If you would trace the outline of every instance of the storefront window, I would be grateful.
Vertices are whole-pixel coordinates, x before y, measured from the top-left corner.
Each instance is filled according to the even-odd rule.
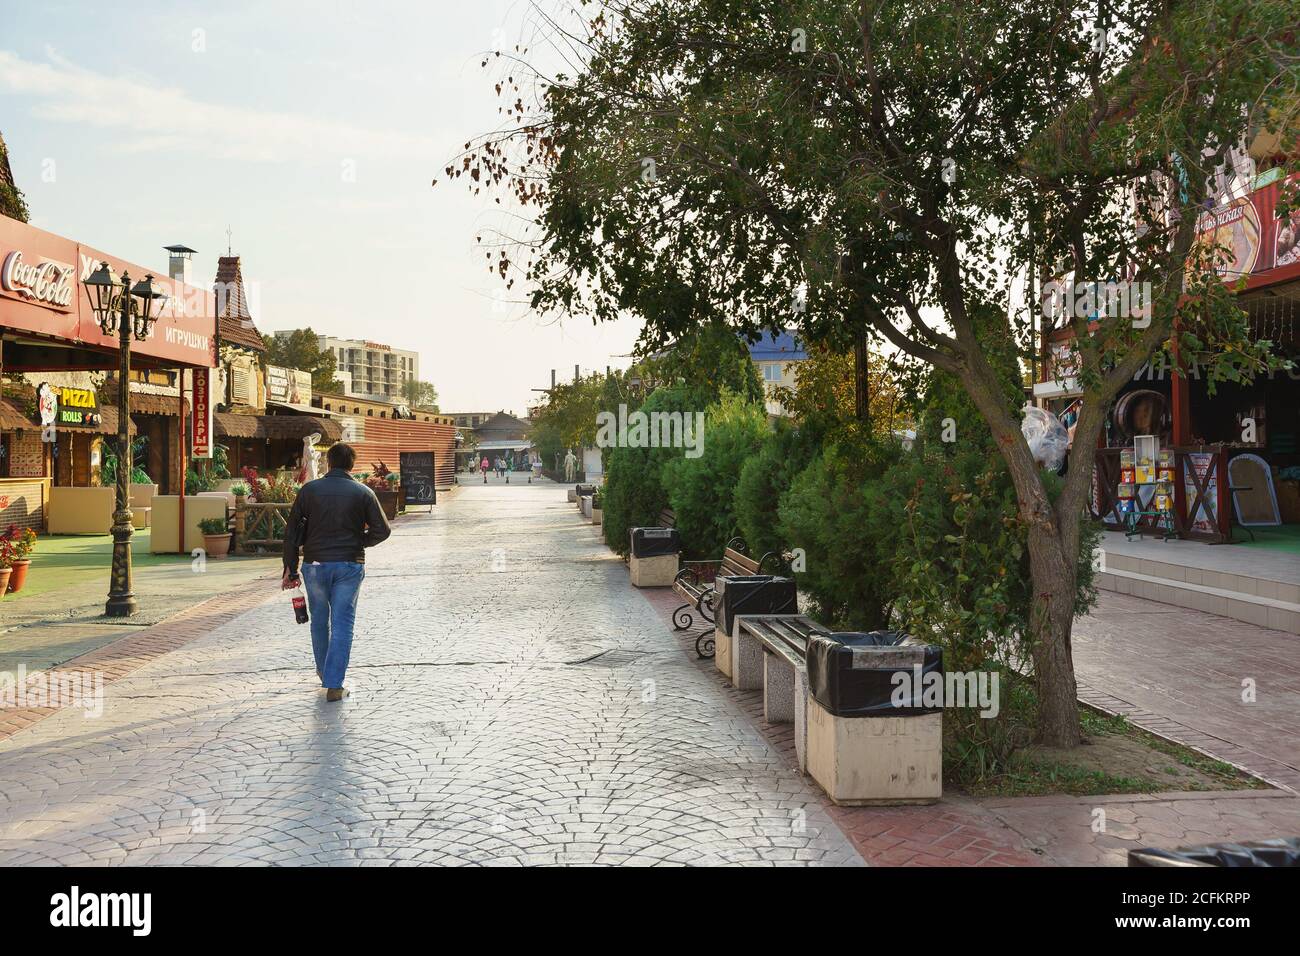
[[[7,434],[0,435],[0,478],[6,478],[10,477],[10,468],[11,436]]]

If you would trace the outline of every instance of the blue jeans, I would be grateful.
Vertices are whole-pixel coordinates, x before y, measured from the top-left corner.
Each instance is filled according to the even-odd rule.
[[[301,571],[309,605],[311,637],[316,666],[322,677],[322,685],[327,688],[342,688],[350,657],[356,609],[360,587],[365,575],[364,564],[352,562],[303,563]]]

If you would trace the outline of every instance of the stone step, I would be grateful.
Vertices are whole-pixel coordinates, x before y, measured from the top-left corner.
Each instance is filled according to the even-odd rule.
[[[1168,561],[1146,555],[1127,553],[1118,549],[1102,549],[1100,568],[1106,571],[1125,571],[1159,581],[1203,586],[1224,591],[1256,596],[1300,605],[1300,585],[1292,568],[1283,559],[1271,567],[1242,567],[1240,562],[1231,562],[1228,555],[1211,554],[1207,545],[1204,555],[1184,551],[1170,554]]]
[[[1099,588],[1172,605],[1220,615],[1263,627],[1300,635],[1300,604],[1241,590],[1217,587],[1140,572],[1115,568],[1113,560],[1108,560],[1106,569],[1097,573],[1097,583]]]

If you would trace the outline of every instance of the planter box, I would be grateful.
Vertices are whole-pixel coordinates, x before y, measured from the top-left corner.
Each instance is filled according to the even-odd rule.
[[[173,495],[157,495],[152,501],[150,547],[151,553],[176,553],[181,550],[179,543],[179,498]],[[227,504],[224,495],[210,496],[187,496],[185,503],[185,538],[183,550],[189,552],[204,546],[203,536],[198,526],[200,520],[207,518],[227,519]]]
[[[592,524],[598,526],[602,525],[602,519],[603,511],[602,509],[598,509],[593,506],[591,516]]]
[[[49,534],[108,534],[112,526],[116,489],[112,487],[62,487],[56,486],[49,489],[48,516]]]

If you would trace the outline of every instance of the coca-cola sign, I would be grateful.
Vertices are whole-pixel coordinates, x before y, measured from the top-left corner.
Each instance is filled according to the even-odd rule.
[[[0,274],[0,287],[27,300],[68,311],[73,307],[75,292],[73,266],[52,261],[33,263],[25,262],[22,250],[13,250],[5,258]]]

